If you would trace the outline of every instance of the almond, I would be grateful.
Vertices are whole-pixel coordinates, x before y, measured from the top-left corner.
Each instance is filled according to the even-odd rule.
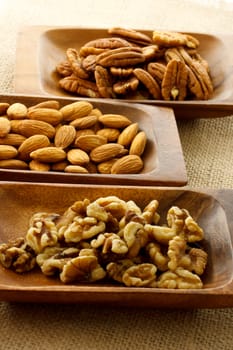
[[[11,125],[10,122],[7,117],[0,117],[0,137],[4,137],[9,133],[11,129]]]
[[[83,165],[87,164],[90,160],[90,159],[87,153],[84,151],[80,149],[72,149],[67,152],[67,158],[70,163],[74,165]]]
[[[88,173],[88,170],[84,167],[77,165],[68,165],[64,170],[65,172],[70,173],[86,173],[84,174]]]
[[[119,136],[117,142],[122,145],[126,147],[129,146],[136,135],[138,131],[138,123],[133,123],[124,129]]]
[[[16,157],[18,152],[16,148],[12,146],[8,145],[0,145],[0,159],[3,160],[11,159]]]
[[[86,116],[91,112],[93,108],[92,104],[86,101],[78,101],[76,102],[75,102],[68,104],[60,109],[61,112],[63,116],[63,120],[67,121],[71,121],[77,119],[75,118],[80,118]]]
[[[146,135],[144,131],[141,131],[135,136],[132,142],[129,150],[129,154],[132,155],[136,155],[141,156],[143,153],[146,145],[147,139]]]
[[[77,129],[85,129],[90,128],[95,125],[98,119],[98,117],[93,115],[90,115],[85,117],[79,118],[78,118],[74,120],[69,124],[73,126]]]
[[[52,147],[46,147],[38,149],[30,153],[30,156],[31,158],[41,162],[50,163],[50,162],[53,163],[61,161],[65,159],[66,159],[66,152],[60,148],[54,147],[50,146]]]
[[[105,127],[107,128],[103,128],[97,131],[97,135],[98,135],[106,137],[108,142],[113,142],[117,140],[120,134],[120,130],[115,128],[109,128]]]
[[[29,166],[30,170],[37,171],[49,171],[50,169],[50,165],[47,163],[43,163],[36,160],[32,160],[31,162],[30,160]]]
[[[98,163],[109,160],[110,159],[115,157],[121,152],[124,147],[122,145],[114,143],[109,143],[102,145],[95,148],[91,151],[90,156],[91,160]]]
[[[30,160],[30,153],[40,148],[47,147],[50,145],[50,141],[47,136],[36,134],[38,135],[34,135],[28,138],[19,146],[18,151],[18,158],[22,160],[26,161]]]
[[[27,108],[24,104],[20,103],[14,103],[10,105],[6,112],[7,112],[8,117],[12,119],[22,119],[26,118],[27,114]]]
[[[74,144],[75,144],[76,147],[80,148],[85,151],[88,152],[95,148],[99,146],[107,143],[107,139],[105,137],[98,135],[92,134],[94,135],[85,135],[77,137]]]
[[[139,156],[135,155],[127,155],[123,157],[118,159],[113,165],[111,169],[111,174],[134,174],[138,173],[142,170],[143,166],[143,162],[141,158]]]
[[[36,108],[48,108],[57,109],[57,111],[60,107],[60,103],[58,101],[54,100],[46,100],[48,101],[44,101],[32,106],[28,108],[28,112],[29,111]]]
[[[92,135],[96,133],[91,129],[82,129],[80,130],[76,130],[76,139],[80,136],[88,135],[92,134]]]
[[[99,120],[104,126],[112,128],[124,128],[132,123],[130,119],[125,116],[117,114],[103,114],[103,115],[99,117]]]
[[[54,126],[59,124],[62,121],[63,117],[62,113],[59,110],[50,108],[36,108],[29,110],[27,114],[28,118],[34,120],[38,120],[46,122]]]
[[[91,115],[94,115],[98,117],[102,115],[102,112],[97,108],[93,108],[91,112],[90,111]]]
[[[41,134],[46,136],[50,139],[54,137],[55,133],[55,128],[50,124],[46,122],[37,120],[24,119],[19,125],[19,132],[24,136],[29,137],[36,134]]]
[[[104,162],[99,163],[97,167],[99,172],[99,173],[106,174],[111,174],[111,169],[113,165],[116,161],[117,160],[119,159],[117,158],[113,158],[109,160]]]
[[[56,147],[60,147],[64,149],[71,145],[75,139],[76,135],[76,131],[74,127],[70,125],[62,125],[56,132],[54,139],[54,143]]]
[[[24,170],[28,169],[28,164],[25,162],[21,160],[15,159],[10,159],[6,160],[0,160],[0,168],[11,169]]]
[[[26,139],[26,137],[22,135],[13,133],[10,133],[5,136],[6,137],[0,138],[0,144],[16,146],[20,146],[22,142]]]
[[[19,133],[19,125],[21,124],[22,120],[21,120],[14,119],[10,120],[10,131],[13,133]]]
[[[65,168],[69,165],[68,161],[64,160],[64,161],[53,163],[51,166],[51,170],[54,171],[64,171]]]

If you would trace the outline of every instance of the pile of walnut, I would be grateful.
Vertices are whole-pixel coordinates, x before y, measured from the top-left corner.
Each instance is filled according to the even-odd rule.
[[[167,224],[159,225],[160,216],[157,210],[159,204],[157,200],[151,200],[143,210],[133,200],[125,201],[116,196],[107,197],[100,197],[93,201],[86,199],[77,201],[62,214],[42,212],[35,213],[31,218],[28,230],[25,237],[19,238],[13,242],[0,244],[0,262],[5,267],[13,270],[18,273],[28,272],[38,265],[45,276],[58,276],[63,283],[93,282],[100,281],[115,281],[129,287],[153,287],[175,289],[203,288],[203,283],[200,277],[204,272],[207,262],[207,254],[201,246],[204,235],[203,231],[191,216],[187,210],[172,206],[167,213]]]
[[[57,64],[56,71],[59,76],[59,86],[68,92],[82,96],[100,98],[141,99],[172,100],[206,100],[212,97],[213,89],[213,84],[208,63],[198,52],[199,42],[197,38],[191,35],[173,32],[153,31],[151,37],[139,31],[121,28],[110,28],[107,32],[107,37],[95,39],[84,44],[80,49],[68,48],[66,52],[66,60]]]
[[[60,107],[59,102],[55,100],[50,100],[28,107],[21,103],[0,103],[0,168],[41,171],[63,171],[69,173],[134,174],[138,173],[143,169],[144,163],[142,158],[147,140],[146,133],[139,129],[139,124],[130,120],[127,116],[118,114],[104,114],[87,101],[78,101]]]

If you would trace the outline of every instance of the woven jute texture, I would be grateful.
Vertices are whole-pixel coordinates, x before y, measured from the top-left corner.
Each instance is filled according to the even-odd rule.
[[[9,350],[19,350],[82,349],[110,350],[117,349],[159,349],[174,350],[178,349],[203,350],[207,349],[224,350],[233,348],[233,308],[221,309],[157,310],[128,308],[93,305],[21,304],[0,302],[0,349]],[[202,32],[214,33],[223,31],[227,33],[233,33],[233,4],[228,1],[170,0],[145,0],[140,2],[132,0],[87,0],[83,1],[77,0],[56,1],[52,0],[1,0],[0,5],[0,92],[5,93],[14,92],[14,72],[18,32],[22,26],[39,25],[97,27],[123,26],[132,28],[151,29],[170,29],[179,31]],[[199,119],[178,122],[178,128],[188,175],[188,183],[189,187],[233,188],[233,115],[227,117],[209,120]],[[30,60],[30,44],[27,58]]]

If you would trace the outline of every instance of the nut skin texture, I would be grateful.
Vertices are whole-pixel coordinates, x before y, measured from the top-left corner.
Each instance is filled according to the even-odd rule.
[[[24,119],[27,115],[27,108],[24,104],[20,103],[12,103],[7,110],[7,114],[9,118],[14,119]]]
[[[48,123],[43,121],[35,120],[24,119],[20,124],[18,127],[19,127],[19,131],[23,136],[28,137],[29,137],[36,134],[41,134],[47,136],[49,139],[54,137],[55,133],[55,129],[52,125]]]
[[[77,118],[81,118],[88,115],[92,110],[93,108],[92,104],[88,102],[84,101],[77,101],[79,102],[74,102],[63,107],[60,110],[63,116],[63,120],[67,121],[71,121],[76,119]]]
[[[105,127],[114,128],[123,128],[131,124],[132,122],[125,116],[117,114],[105,114],[99,117],[99,122],[101,122]]]
[[[92,135],[85,135],[78,137],[75,141],[75,146],[87,152],[88,152],[97,147],[102,145],[107,144],[107,138],[103,136],[94,134]]]
[[[139,156],[135,155],[127,155],[119,159],[115,162],[111,168],[111,174],[134,174],[138,173],[142,170],[143,166],[143,162],[141,158]]]
[[[72,149],[67,152],[67,158],[70,163],[74,165],[81,165],[81,166],[85,165],[89,163],[90,159],[87,153],[84,151],[80,149]]]

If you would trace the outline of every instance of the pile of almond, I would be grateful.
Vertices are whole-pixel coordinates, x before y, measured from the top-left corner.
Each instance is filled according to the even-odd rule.
[[[79,101],[70,103],[62,107],[57,100],[49,100],[29,107],[22,103],[0,103],[0,168],[24,170],[45,171],[63,171],[69,173],[91,173],[114,174],[128,174],[139,173],[144,167],[142,156],[144,152],[147,140],[146,133],[139,129],[138,123],[130,120],[127,116],[118,114],[103,114],[100,109],[96,108],[90,103],[86,101]]]

